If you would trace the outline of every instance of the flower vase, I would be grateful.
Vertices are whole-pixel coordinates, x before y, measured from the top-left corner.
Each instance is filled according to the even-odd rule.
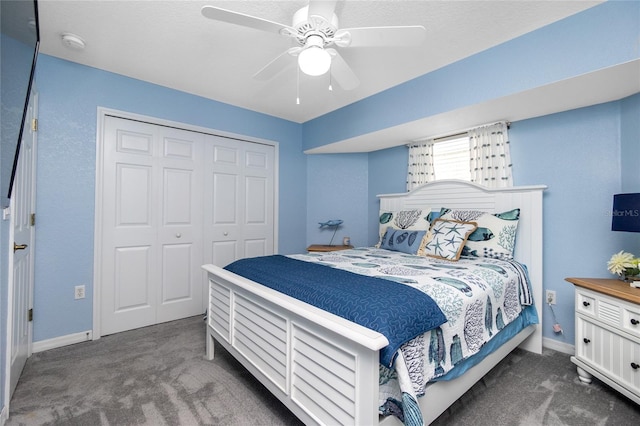
[[[621,274],[621,279],[626,282],[629,282],[636,281],[640,280],[640,270],[637,268],[626,268],[622,275]]]

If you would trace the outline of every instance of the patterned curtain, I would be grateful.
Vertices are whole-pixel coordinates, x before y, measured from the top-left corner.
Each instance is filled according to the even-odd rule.
[[[468,134],[470,141],[470,161],[471,181],[487,187],[508,187],[512,186],[512,165],[510,155],[508,132],[507,123],[501,122],[469,130]]]
[[[414,188],[420,185],[434,180],[433,153],[433,145],[434,141],[430,139],[422,143],[418,144],[409,145],[408,173],[407,180],[407,191],[411,191]]]

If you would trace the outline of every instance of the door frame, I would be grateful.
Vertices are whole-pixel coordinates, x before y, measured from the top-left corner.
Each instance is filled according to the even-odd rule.
[[[102,260],[102,247],[101,238],[103,234],[102,223],[103,217],[102,192],[104,172],[103,166],[104,156],[104,134],[105,120],[107,116],[143,122],[154,125],[174,128],[246,142],[251,142],[274,147],[274,252],[278,253],[279,193],[279,144],[275,141],[247,136],[174,121],[97,106],[95,185],[94,230],[94,256],[93,279],[93,325],[92,337],[95,341],[101,337],[101,302],[100,298],[102,287]],[[203,301],[205,305],[208,298],[208,289],[204,287]],[[202,270],[203,279],[207,274]],[[203,314],[206,307],[203,305]]]

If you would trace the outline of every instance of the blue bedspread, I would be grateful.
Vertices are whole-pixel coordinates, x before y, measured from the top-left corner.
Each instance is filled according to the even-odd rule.
[[[402,344],[446,322],[446,317],[430,296],[419,290],[390,280],[365,276],[321,265],[289,258],[281,255],[274,255],[237,260],[223,268],[239,275],[383,334],[391,343],[380,351],[380,363],[391,368],[397,351]]]

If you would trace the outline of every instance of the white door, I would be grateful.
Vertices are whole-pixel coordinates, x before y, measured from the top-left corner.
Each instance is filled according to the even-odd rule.
[[[104,335],[203,313],[202,246],[202,164],[203,134],[114,117],[106,117],[104,122],[101,230],[102,246],[100,296],[101,329],[100,334]]]
[[[274,224],[275,210],[274,184],[275,180],[275,146],[209,135],[206,140],[205,161],[205,234],[205,262],[223,267],[235,260],[242,258],[273,254],[275,250]]]
[[[19,157],[13,186],[11,202],[11,221],[9,259],[10,283],[9,296],[10,334],[8,338],[10,342],[10,354],[9,358],[10,368],[10,389],[9,396],[13,393],[27,358],[31,355],[32,329],[32,323],[29,318],[33,299],[35,228],[34,230],[35,210],[35,188],[37,125],[37,94],[32,92],[22,137]]]

